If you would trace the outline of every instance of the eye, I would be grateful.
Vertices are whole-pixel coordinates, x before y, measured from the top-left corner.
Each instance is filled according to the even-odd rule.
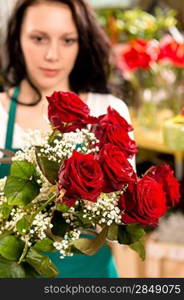
[[[35,36],[31,36],[31,38],[34,42],[38,44],[42,44],[46,42],[47,40],[47,38],[39,35],[33,35]]]
[[[64,39],[63,40],[64,44],[69,46],[70,45],[71,45],[77,42],[78,40],[78,38],[66,38]]]

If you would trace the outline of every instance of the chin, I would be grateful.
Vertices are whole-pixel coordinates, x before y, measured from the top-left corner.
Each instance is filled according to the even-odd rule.
[[[43,81],[38,83],[38,87],[39,86],[41,90],[54,90],[54,86],[55,87],[59,85],[58,82],[58,81],[53,80],[49,78],[50,79],[46,79]]]

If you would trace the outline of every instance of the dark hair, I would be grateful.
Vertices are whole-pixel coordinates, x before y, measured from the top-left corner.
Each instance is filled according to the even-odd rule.
[[[109,60],[110,46],[109,40],[97,21],[94,11],[84,0],[19,0],[16,5],[9,21],[5,48],[6,46],[7,63],[4,72],[4,77],[9,87],[19,85],[22,80],[26,78],[31,86],[36,90],[40,97],[33,105],[38,103],[41,97],[39,90],[35,87],[29,78],[27,73],[23,56],[20,44],[20,33],[23,20],[26,10],[28,7],[41,2],[58,2],[67,5],[71,10],[73,18],[79,34],[79,51],[74,68],[71,72],[69,79],[71,90],[77,93],[82,92],[89,92],[108,93],[108,78],[110,70]]]

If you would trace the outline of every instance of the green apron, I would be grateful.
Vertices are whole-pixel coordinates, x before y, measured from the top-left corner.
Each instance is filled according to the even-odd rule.
[[[113,258],[110,250],[108,246],[103,246],[95,255],[89,256],[77,254],[71,257],[66,257],[62,259],[59,258],[60,254],[57,252],[54,253],[50,252],[45,252],[50,258],[57,267],[59,272],[58,278],[117,278],[118,276]],[[18,150],[13,148],[12,147],[14,128],[16,112],[16,108],[17,102],[15,101],[11,101],[9,113],[7,129],[5,145],[5,149],[7,149],[14,152]],[[1,178],[9,174],[10,165],[2,164],[0,167],[0,176]],[[17,98],[20,89],[16,86],[14,93],[13,98]]]

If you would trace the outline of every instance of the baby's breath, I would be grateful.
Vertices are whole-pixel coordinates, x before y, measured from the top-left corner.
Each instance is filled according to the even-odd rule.
[[[54,242],[53,245],[60,253],[60,257],[61,259],[65,257],[66,256],[73,256],[73,253],[71,251],[71,246],[73,241],[78,239],[80,235],[80,231],[76,229],[73,229],[65,234],[63,240]]]
[[[44,212],[46,213],[40,212],[35,216],[33,223],[32,221],[32,226],[30,230],[30,232],[32,235],[36,235],[36,237],[37,237],[41,240],[45,238],[46,238],[46,230],[53,227],[52,226],[51,221],[52,213]]]
[[[127,187],[126,185],[123,190],[111,193],[101,193],[96,202],[89,201],[85,200],[81,201],[80,200],[76,207],[72,207],[65,213],[63,213],[63,217],[65,218],[66,222],[75,228],[76,228],[81,225],[81,221],[85,223],[87,222],[92,225],[91,226],[95,228],[96,225],[105,225],[109,226],[113,223],[117,224],[121,224],[121,213],[122,213],[118,206],[118,203],[120,195],[124,192]],[[80,212],[80,218],[77,217],[79,216],[78,209],[78,204],[80,203],[83,208]]]
[[[91,133],[86,129],[77,130],[74,132],[65,133],[62,135],[57,135],[55,139],[53,141],[52,146],[49,142],[49,140],[45,142],[44,146],[41,149],[39,154],[37,154],[41,156],[45,156],[49,159],[48,160],[60,163],[65,159],[70,157],[72,155],[73,151],[73,150],[77,150],[79,152],[87,154],[90,153],[99,151],[99,148],[95,146],[98,142],[98,141],[93,133]],[[94,147],[89,147],[90,144],[94,146]]]

